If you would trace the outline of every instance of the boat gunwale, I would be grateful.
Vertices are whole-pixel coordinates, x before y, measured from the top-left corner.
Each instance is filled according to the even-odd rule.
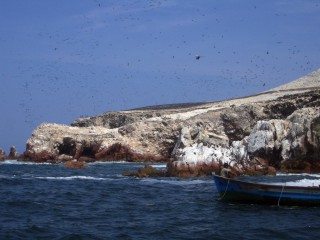
[[[263,183],[248,181],[239,180],[239,179],[228,178],[214,174],[213,173],[213,177],[217,177],[218,178],[223,179],[226,181],[235,182],[233,183],[248,185],[256,187],[263,187],[271,189],[282,190],[283,188],[286,190],[310,190],[319,191],[320,193],[320,186],[295,186],[283,184],[281,185],[277,185],[273,184]]]

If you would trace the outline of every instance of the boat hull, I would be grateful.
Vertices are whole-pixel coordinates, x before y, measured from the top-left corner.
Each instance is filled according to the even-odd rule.
[[[235,202],[244,203],[254,203],[276,205],[306,206],[320,206],[320,187],[305,187],[287,186],[264,184],[249,182],[226,178],[220,176],[214,175],[215,184],[220,195],[220,199],[223,201]]]

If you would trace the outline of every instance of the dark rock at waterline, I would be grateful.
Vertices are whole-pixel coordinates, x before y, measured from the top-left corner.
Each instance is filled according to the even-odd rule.
[[[123,173],[124,176],[137,177],[165,177],[169,176],[167,172],[167,171],[160,170],[154,169],[152,166],[148,165],[143,166],[145,167],[139,168],[137,172],[127,172]]]
[[[87,168],[87,164],[84,162],[75,160],[71,160],[64,163],[64,165],[65,168],[73,168],[82,169]]]

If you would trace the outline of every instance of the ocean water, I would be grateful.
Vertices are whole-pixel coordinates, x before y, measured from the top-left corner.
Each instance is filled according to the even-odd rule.
[[[22,164],[16,161],[0,162],[0,239],[132,239],[300,239],[317,239],[320,234],[320,208],[265,206],[261,205],[231,204],[220,202],[212,177],[204,178],[147,178],[143,179],[122,176],[123,172],[136,170],[144,164],[119,162],[111,163],[93,163],[86,169],[67,169],[58,164]],[[283,182],[286,178],[292,184],[304,185],[309,184],[318,184],[319,175],[290,175],[280,174],[275,178],[261,178],[261,181]],[[161,169],[166,166],[162,164],[153,166]]]

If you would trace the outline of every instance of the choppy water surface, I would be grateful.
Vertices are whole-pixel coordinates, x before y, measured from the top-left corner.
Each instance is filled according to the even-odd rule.
[[[219,202],[215,186],[211,178],[194,178],[190,179],[176,178],[154,178],[142,179],[122,176],[122,172],[135,170],[144,165],[135,163],[98,163],[90,164],[88,169],[65,169],[62,165],[40,164],[21,164],[15,161],[7,161],[0,164],[0,239],[317,239],[320,233],[320,208],[284,207],[253,205],[229,204]],[[260,181],[282,182],[286,179],[292,184],[299,185],[309,183],[318,184],[319,175],[281,175],[276,178],[265,178]],[[160,168],[165,165],[155,165]]]

